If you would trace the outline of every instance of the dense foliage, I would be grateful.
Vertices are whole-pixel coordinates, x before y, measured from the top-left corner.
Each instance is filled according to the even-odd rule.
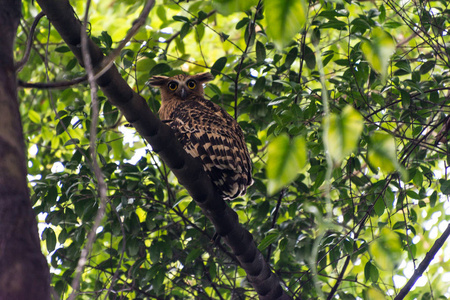
[[[116,64],[130,85],[144,97],[155,114],[160,106],[159,92],[146,84],[150,76],[210,71],[216,79],[205,87],[206,95],[236,117],[244,132],[252,156],[255,182],[245,197],[230,202],[291,295],[296,298],[379,299],[395,297],[436,240],[446,228],[450,217],[447,134],[450,124],[447,116],[450,55],[448,32],[450,13],[447,1],[265,1],[165,1],[157,2],[147,21],[117,58]],[[257,297],[226,245],[210,242],[215,230],[169,170],[126,122],[118,110],[99,92],[101,110],[96,139],[96,149],[108,190],[106,212],[83,274],[78,299],[245,299]],[[42,246],[52,268],[52,286],[63,300],[69,296],[76,266],[99,207],[98,186],[89,151],[90,128],[93,116],[88,83],[74,83],[68,87],[58,89],[24,88],[19,89],[22,119],[29,155],[28,167],[32,202],[40,223]],[[38,23],[30,59],[18,75],[21,82],[48,83],[70,81],[84,75],[84,70],[44,16]],[[89,36],[108,54],[124,37],[142,8],[143,1],[96,1],[90,5]],[[449,298],[450,248],[445,244],[407,299]],[[31,2],[24,2],[22,23],[17,38],[16,58],[22,58],[32,23],[40,8]],[[83,16],[86,1],[72,1],[76,14]]]

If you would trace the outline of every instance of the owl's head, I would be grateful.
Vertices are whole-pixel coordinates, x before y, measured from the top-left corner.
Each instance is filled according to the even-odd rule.
[[[159,87],[161,91],[161,97],[162,101],[171,99],[186,100],[196,96],[204,97],[203,83],[210,81],[214,78],[212,74],[206,72],[193,75],[188,75],[182,74],[171,77],[161,76],[155,76],[149,79],[150,85]]]

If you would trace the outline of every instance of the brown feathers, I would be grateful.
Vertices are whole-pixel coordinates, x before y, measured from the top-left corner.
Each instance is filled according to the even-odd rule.
[[[150,84],[159,87],[161,91],[161,107],[159,111],[160,118],[168,123],[185,149],[191,156],[200,158],[205,170],[225,199],[232,199],[245,194],[247,187],[253,183],[251,175],[251,161],[242,131],[237,122],[224,110],[216,104],[204,98],[203,83],[212,80],[213,76],[209,73],[202,73],[191,76],[182,74],[173,77],[155,76],[150,79]]]

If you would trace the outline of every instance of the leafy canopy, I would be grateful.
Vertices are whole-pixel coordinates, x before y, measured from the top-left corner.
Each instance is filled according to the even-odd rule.
[[[304,299],[316,298],[321,295],[342,299],[380,299],[393,297],[405,283],[449,221],[448,132],[449,9],[447,1],[408,1],[399,6],[395,1],[264,1],[157,1],[147,21],[115,61],[122,75],[133,88],[146,98],[155,114],[161,105],[158,91],[145,84],[151,75],[210,71],[217,77],[205,88],[206,96],[236,117],[244,132],[252,156],[255,182],[246,196],[230,203],[254,238],[291,295]],[[107,185],[108,206],[82,278],[80,299],[115,298],[225,299],[255,297],[242,269],[236,264],[226,247],[210,244],[214,229],[168,169],[131,129],[117,109],[99,92],[101,110],[96,150]],[[19,89],[19,100],[28,151],[28,168],[32,201],[40,222],[42,245],[52,267],[52,286],[63,300],[72,290],[70,283],[99,205],[96,178],[93,173],[89,153],[90,125],[93,117],[87,83],[64,89]],[[18,76],[24,82],[68,81],[85,73],[58,34],[44,17],[39,23],[30,59]],[[107,54],[117,46],[139,14],[143,1],[107,1],[91,2],[89,25],[89,35]],[[449,296],[448,279],[450,268],[448,242],[408,296],[412,299],[445,298]],[[22,27],[18,31],[16,57],[23,55],[30,26],[39,8],[32,2],[24,2]],[[71,1],[80,17],[85,12],[85,1]],[[322,91],[320,71],[324,74],[327,98]]]

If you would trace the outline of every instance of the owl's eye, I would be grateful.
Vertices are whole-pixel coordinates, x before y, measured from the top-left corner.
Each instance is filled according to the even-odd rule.
[[[194,89],[196,86],[196,82],[192,80],[189,80],[187,83],[188,88],[190,89]]]
[[[168,86],[171,91],[175,91],[177,89],[178,85],[176,82],[172,81],[173,82],[169,82]]]

